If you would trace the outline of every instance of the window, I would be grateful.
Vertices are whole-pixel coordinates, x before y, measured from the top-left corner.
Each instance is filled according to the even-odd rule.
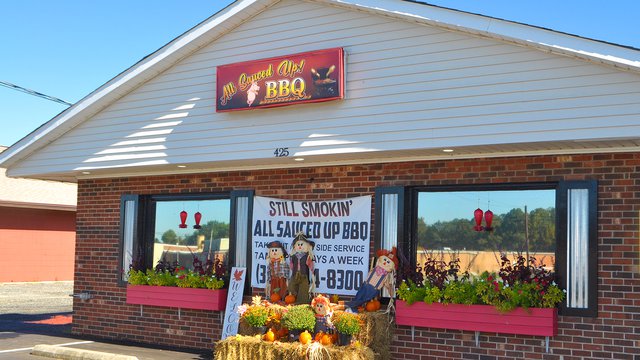
[[[235,191],[225,194],[191,194],[169,195],[124,195],[121,200],[121,259],[120,264],[122,276],[120,280],[121,285],[126,284],[126,274],[132,263],[137,267],[152,268],[160,261],[177,262],[186,268],[193,268],[194,257],[205,263],[209,259],[222,261],[228,269],[236,264],[243,267],[247,262],[248,245],[249,241],[250,205],[253,195],[253,191]]]
[[[499,271],[501,254],[504,254],[513,261],[516,253],[526,258],[535,257],[538,264],[544,264],[552,270],[555,266],[556,239],[555,218],[555,189],[468,190],[440,190],[436,188],[417,192],[416,244],[415,257],[418,264],[423,264],[427,258],[439,258],[447,262],[459,258],[461,271],[467,271],[472,275],[479,275],[486,271],[495,272]]]
[[[453,258],[459,258],[462,271],[468,270],[472,274],[496,271],[500,265],[500,254],[534,257],[546,266],[555,270],[560,287],[567,290],[567,298],[561,310],[565,315],[597,316],[597,183],[592,180],[552,183],[442,186],[408,188],[406,201],[402,200],[404,191],[397,187],[386,187],[377,189],[376,205],[377,247],[385,247],[395,241],[399,250],[412,266],[423,263],[428,256],[448,261]]]
[[[152,240],[153,248],[147,256],[147,265],[153,266],[160,261],[176,262],[188,269],[193,269],[193,258],[197,258],[204,263],[209,259],[217,259],[226,263],[229,251],[230,205],[230,198],[175,199],[162,197],[161,198],[151,197],[150,206],[153,217],[148,224],[153,227]],[[185,215],[185,224],[181,223],[180,214]],[[199,226],[196,223],[196,215],[198,219]]]

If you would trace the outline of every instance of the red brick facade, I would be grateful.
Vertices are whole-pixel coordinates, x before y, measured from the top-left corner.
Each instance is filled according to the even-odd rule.
[[[613,359],[633,359],[640,356],[640,301],[638,222],[640,206],[640,154],[616,154],[572,155],[429,161],[273,170],[268,170],[109,179],[81,180],[78,187],[76,268],[75,279],[76,293],[90,290],[96,297],[86,302],[76,299],[74,303],[74,332],[79,334],[191,348],[211,348],[220,335],[221,314],[216,312],[182,310],[180,316],[176,309],[144,307],[141,315],[140,306],[125,304],[125,289],[117,285],[118,274],[119,218],[120,196],[124,194],[149,194],[195,192],[222,192],[241,189],[254,189],[257,195],[299,200],[332,199],[373,194],[377,186],[506,183],[593,179],[598,180],[598,284],[599,318],[590,318],[559,316],[559,335],[550,340],[550,353],[545,353],[545,339],[540,337],[481,334],[476,347],[474,333],[416,328],[413,341],[410,328],[402,327],[395,330],[392,352],[394,359],[570,359],[592,358]]]

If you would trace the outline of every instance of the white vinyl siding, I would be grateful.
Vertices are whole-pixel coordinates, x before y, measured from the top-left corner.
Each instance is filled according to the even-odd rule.
[[[363,153],[448,147],[471,146],[634,137],[640,136],[640,75],[482,37],[476,37],[430,26],[314,3],[286,0],[274,5],[191,55],[64,135],[12,169],[13,175],[63,172],[81,169],[233,161],[253,163],[272,158],[274,149],[288,147],[292,155]],[[346,54],[346,100],[230,113],[215,113],[216,66],[226,64],[328,48],[344,47]]]

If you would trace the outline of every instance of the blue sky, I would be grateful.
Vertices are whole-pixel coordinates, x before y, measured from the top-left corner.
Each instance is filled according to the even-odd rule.
[[[0,63],[0,80],[35,90],[74,103],[138,61],[232,2],[228,0],[156,0],[152,1],[132,0],[63,0],[57,1],[35,0],[0,0],[0,33],[2,37]],[[637,25],[637,16],[640,12],[640,0],[597,1],[551,0],[426,0],[432,4],[520,22],[633,47],[640,48],[640,29]],[[0,86],[0,145],[11,145],[66,108],[66,106]]]

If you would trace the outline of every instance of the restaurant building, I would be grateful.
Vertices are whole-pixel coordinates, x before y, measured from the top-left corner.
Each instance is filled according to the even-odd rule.
[[[208,350],[221,336],[223,312],[134,305],[126,303],[126,269],[137,260],[151,267],[159,252],[180,258],[199,251],[223,257],[229,266],[246,266],[248,285],[261,276],[251,238],[258,233],[252,220],[254,198],[264,197],[306,202],[371,197],[370,225],[354,236],[368,231],[367,262],[376,249],[397,246],[409,266],[419,264],[426,251],[491,252],[524,250],[497,240],[498,233],[477,235],[485,245],[422,241],[435,224],[452,220],[432,212],[449,213],[447,206],[467,197],[465,216],[472,217],[475,208],[490,209],[505,223],[501,202],[510,202],[509,208],[550,209],[551,234],[536,250],[526,241],[526,250],[543,255],[567,294],[557,319],[557,335],[551,337],[404,326],[394,327],[391,352],[394,359],[571,359],[586,358],[629,359],[640,356],[639,230],[640,192],[640,50],[508,21],[407,0],[239,0],[132,66],[2,153],[0,161],[9,176],[78,182],[75,294],[89,293],[90,300],[75,299],[73,333],[79,335]],[[202,237],[180,234],[178,225],[193,226],[196,211],[208,229]],[[181,211],[187,212],[186,224],[178,218]],[[160,227],[167,222],[176,229]]]

